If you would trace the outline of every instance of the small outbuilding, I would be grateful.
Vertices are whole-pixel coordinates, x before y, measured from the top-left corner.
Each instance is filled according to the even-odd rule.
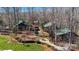
[[[26,30],[28,29],[29,25],[28,26],[27,22],[23,21],[19,21],[16,25],[15,28],[16,28],[21,31]]]

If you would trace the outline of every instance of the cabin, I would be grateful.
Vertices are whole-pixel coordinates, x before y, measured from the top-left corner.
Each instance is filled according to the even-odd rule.
[[[16,24],[15,28],[17,28],[17,30],[21,31],[28,30],[29,25],[24,21],[18,21],[20,22]]]
[[[77,36],[74,32],[70,32],[72,31],[68,28],[60,28],[62,29],[57,29],[57,31],[55,33],[56,37],[57,35],[57,40],[62,41],[69,42],[69,38],[71,41],[71,43],[75,43],[76,39],[77,41]]]
[[[25,30],[26,30],[27,26],[28,25],[24,22],[20,22],[22,23],[19,23],[17,27],[18,27],[18,30],[22,30],[20,31]]]
[[[52,29],[52,26],[55,26],[50,22],[49,22],[45,24],[44,27],[45,28],[49,29],[50,26],[51,31],[49,31],[49,33],[52,38],[51,42],[52,41],[55,41],[55,38],[58,43],[59,41],[62,42],[60,41],[69,42],[69,39],[71,39],[71,43],[74,43],[77,39],[77,35],[72,31],[68,28],[64,26],[60,27],[62,28],[56,26],[55,28],[53,27]],[[78,32],[77,31],[77,33],[78,33]]]

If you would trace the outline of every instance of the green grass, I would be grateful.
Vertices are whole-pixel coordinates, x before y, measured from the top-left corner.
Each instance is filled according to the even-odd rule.
[[[8,43],[8,38],[9,40],[8,36],[0,35],[0,50],[7,50],[20,51],[42,51],[43,49],[39,44],[35,43],[26,43],[25,45],[16,43]]]

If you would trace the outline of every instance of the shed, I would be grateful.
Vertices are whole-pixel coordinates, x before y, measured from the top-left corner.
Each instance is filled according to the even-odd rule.
[[[28,29],[28,24],[24,21],[20,21],[16,24],[15,28],[16,28],[21,31]]]

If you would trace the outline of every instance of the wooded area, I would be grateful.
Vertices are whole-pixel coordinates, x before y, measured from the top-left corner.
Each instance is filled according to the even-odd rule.
[[[79,8],[77,7],[0,7],[0,33],[3,29],[7,29],[7,28],[13,32],[15,32],[17,35],[18,29],[19,28],[21,30],[27,31],[26,30],[25,26],[26,27],[27,25],[28,29],[27,28],[28,32],[31,30],[36,32],[34,33],[37,34],[39,33],[35,31],[39,31],[39,29],[37,27],[41,28],[44,32],[43,36],[47,33],[45,33],[46,32],[50,35],[47,35],[51,38],[50,39],[49,41],[54,43],[55,44],[63,39],[63,41],[67,41],[71,46],[72,42],[73,44],[77,42],[78,45],[79,43],[78,44],[79,40]],[[48,43],[51,45],[54,45],[52,44]],[[34,27],[36,27],[36,30],[35,29]],[[30,37],[32,35],[31,33]],[[66,38],[67,36],[67,40]],[[24,29],[21,29],[22,28]]]
[[[12,28],[14,24],[18,23],[20,20],[24,20],[24,21],[32,23],[30,22],[37,20],[39,21],[39,24],[46,23],[46,22],[50,22],[51,20],[52,23],[56,23],[56,24],[58,27],[65,26],[69,27],[71,21],[71,25],[73,26],[70,26],[74,29],[72,30],[75,31],[77,30],[74,28],[78,28],[79,20],[79,16],[78,18],[79,12],[79,8],[75,7],[70,7],[72,8],[64,7],[66,8],[62,7],[57,7],[59,8],[51,7],[46,8],[48,7],[44,8],[46,7],[42,8],[44,7],[40,8],[42,7],[37,8],[33,7],[23,7],[25,8],[21,7],[23,8],[19,7],[4,7],[0,8],[1,9],[0,12],[0,25],[5,26],[10,26],[8,27]]]

